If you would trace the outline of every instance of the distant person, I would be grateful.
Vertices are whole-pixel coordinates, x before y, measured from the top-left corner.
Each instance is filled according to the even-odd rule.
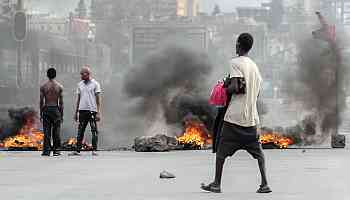
[[[257,110],[257,100],[262,84],[262,78],[256,64],[247,55],[253,45],[253,37],[248,33],[243,33],[238,37],[236,47],[236,54],[239,55],[231,60],[231,70],[230,74],[237,80],[243,78],[245,83],[244,89],[244,93],[236,93],[230,102],[226,111],[223,122],[219,140],[217,145],[215,178],[213,182],[209,184],[202,184],[201,189],[212,192],[219,193],[221,192],[221,181],[224,163],[226,158],[233,155],[236,151],[241,149],[245,150],[253,156],[253,158],[258,160],[261,177],[261,184],[256,193],[267,193],[271,192],[266,179],[265,160],[264,156],[257,132],[257,126],[259,123],[259,118]],[[228,87],[228,93],[231,93],[230,88],[237,88],[237,81],[232,81]]]
[[[320,22],[321,26],[321,28],[311,32],[314,38],[326,41],[331,44],[335,42],[335,26],[332,26],[328,24],[323,16],[323,15],[319,12],[314,13],[316,14]]]
[[[77,144],[76,151],[69,155],[79,155],[82,147],[82,143],[84,138],[84,132],[89,122],[92,134],[92,147],[93,145],[92,155],[95,156],[97,155],[96,150],[97,152],[98,138],[98,131],[97,122],[101,120],[101,89],[100,85],[96,80],[91,77],[91,69],[87,66],[85,66],[80,70],[81,80],[78,84],[77,92],[76,111],[75,109],[74,117],[75,121],[79,122],[78,129],[77,140]]]
[[[42,156],[50,156],[50,151],[53,150],[53,156],[57,156],[61,155],[59,149],[61,144],[60,137],[60,127],[63,120],[63,87],[60,83],[55,80],[56,74],[56,70],[53,68],[49,68],[47,71],[47,76],[49,80],[43,84],[40,88],[40,117],[43,124],[44,136],[44,142],[43,147]],[[52,136],[53,144],[51,148],[51,138]]]
[[[311,32],[314,39],[318,39],[324,41],[328,43],[329,48],[323,51],[321,55],[322,56],[330,55],[332,52],[335,58],[336,66],[339,66],[340,64],[341,59],[341,55],[336,35],[336,29],[335,25],[331,25],[326,21],[324,17],[320,12],[316,12],[315,14],[316,14],[321,25],[321,28]]]

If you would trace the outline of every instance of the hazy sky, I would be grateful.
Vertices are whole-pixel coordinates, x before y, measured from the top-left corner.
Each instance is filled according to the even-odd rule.
[[[68,16],[69,11],[74,11],[79,1],[80,0],[25,0],[25,5],[28,11],[32,11],[45,13],[49,13],[55,15],[62,16]],[[215,4],[218,4],[223,12],[233,12],[237,6],[259,6],[262,2],[266,2],[270,0],[201,0],[201,10],[205,12],[211,13],[213,9]],[[85,0],[88,6],[90,5],[90,0]],[[121,1],[117,0],[115,1]]]
[[[53,15],[64,16],[68,16],[69,12],[74,10],[77,6],[79,0],[24,0],[26,9],[27,8],[28,11],[32,11],[45,13],[49,13]],[[272,0],[200,0],[201,4],[200,5],[200,9],[205,12],[210,13],[212,12],[215,4],[219,5],[222,12],[235,12],[236,7],[243,6],[260,6],[264,2],[268,2]],[[291,2],[295,3],[299,0],[282,0],[288,4]],[[88,7],[90,6],[90,0],[85,0]],[[117,1],[128,1],[126,0],[114,0]],[[15,2],[18,0],[10,0]]]

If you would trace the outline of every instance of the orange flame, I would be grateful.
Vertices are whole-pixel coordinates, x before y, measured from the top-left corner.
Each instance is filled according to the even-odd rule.
[[[71,138],[68,139],[67,144],[70,145],[75,145],[77,142],[76,138],[71,137]]]
[[[272,143],[282,149],[287,148],[288,148],[289,145],[294,144],[294,142],[290,137],[284,136],[280,134],[276,133],[267,133],[260,135],[259,141],[260,139],[261,144],[267,144]]]
[[[72,151],[72,147],[74,150],[77,144],[77,139],[73,137],[70,137],[67,141],[63,143],[63,148],[67,149],[71,149]],[[82,143],[82,150],[92,150],[92,148],[93,148],[91,144],[89,144],[83,140]]]
[[[206,147],[204,146],[212,143],[212,141],[211,137],[208,133],[208,130],[202,122],[193,120],[187,120],[185,124],[185,130],[184,134],[180,137],[176,138],[179,144],[187,144],[192,146],[196,146],[201,148]]]
[[[16,136],[11,137],[7,138],[3,141],[5,149],[6,148],[34,148],[38,150],[42,150],[43,148],[43,142],[44,136],[43,132],[40,131],[32,127],[25,125],[27,126],[22,127],[22,128]]]

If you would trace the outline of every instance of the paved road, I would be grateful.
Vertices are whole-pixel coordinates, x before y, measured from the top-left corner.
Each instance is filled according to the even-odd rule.
[[[100,152],[99,157],[92,157],[87,152],[80,157],[69,157],[66,152],[63,156],[57,158],[51,157],[47,158],[40,157],[40,152],[0,152],[0,195],[3,200],[23,199],[30,200],[53,200],[60,199],[64,200],[91,199],[154,200],[203,200],[208,199],[267,200],[305,200],[309,199],[326,200],[350,200],[350,149],[329,149],[307,150],[303,152],[299,149],[291,150],[266,150],[267,163],[269,180],[273,193],[267,194],[255,194],[259,181],[258,170],[255,160],[252,160],[248,154],[242,151],[238,153],[226,163],[224,171],[222,194],[214,194],[202,192],[199,188],[200,182],[209,182],[214,175],[214,156],[208,151],[185,151],[162,153],[110,152]],[[177,175],[176,179],[167,180],[159,179],[159,174],[164,169]]]

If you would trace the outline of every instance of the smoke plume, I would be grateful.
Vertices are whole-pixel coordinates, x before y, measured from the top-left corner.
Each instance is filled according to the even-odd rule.
[[[206,83],[211,70],[211,66],[206,54],[196,53],[190,50],[180,47],[171,46],[164,49],[147,58],[142,64],[131,69],[126,75],[124,83],[124,91],[131,102],[135,101],[134,106],[129,110],[131,115],[148,119],[150,119],[151,124],[162,119],[168,125],[175,125],[180,124],[185,116],[190,113],[196,115],[209,127],[212,121],[212,112],[210,107],[207,103],[206,91],[208,87]]]
[[[289,83],[293,83],[295,84],[290,84],[289,93],[293,95],[296,100],[300,101],[307,112],[307,120],[303,120],[303,124],[307,121],[317,124],[317,131],[313,130],[311,135],[310,133],[306,134],[309,138],[307,140],[312,140],[312,143],[321,143],[331,135],[333,134],[337,134],[338,128],[341,123],[341,114],[345,107],[345,94],[342,88],[343,88],[344,79],[346,72],[340,49],[340,42],[335,43],[333,44],[322,40],[309,38],[300,42],[299,47],[298,67],[295,76],[291,77]]]
[[[22,107],[24,108],[12,108],[8,110],[8,117],[0,120],[0,141],[8,137],[16,135],[23,126],[29,124],[35,124],[38,118],[37,112],[36,112],[34,108],[26,107]]]

